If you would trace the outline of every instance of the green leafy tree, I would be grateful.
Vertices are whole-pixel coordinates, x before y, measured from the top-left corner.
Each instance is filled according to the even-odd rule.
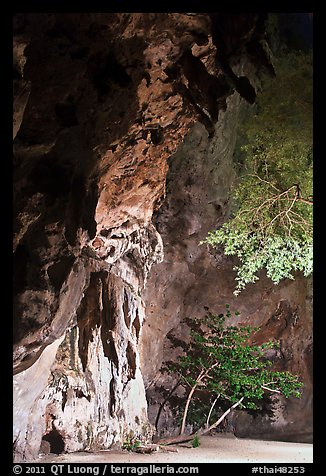
[[[312,273],[313,266],[312,255],[313,200],[312,175],[312,52],[287,52],[275,59],[276,77],[263,77],[261,90],[257,97],[257,103],[242,125],[240,132],[242,142],[238,156],[242,158],[239,167],[239,179],[232,190],[233,208],[231,219],[219,229],[209,233],[205,240],[201,242],[217,247],[221,245],[225,254],[237,256],[239,263],[235,268],[237,272],[235,295],[239,293],[246,285],[259,279],[258,270],[265,269],[269,278],[276,284],[285,278],[295,279],[293,272],[300,271],[306,276]]]
[[[210,407],[205,417],[205,423],[195,434],[199,436],[217,427],[224,419],[230,411],[237,407],[242,408],[257,409],[259,403],[266,392],[282,394],[287,398],[291,396],[300,397],[302,384],[296,376],[287,371],[277,371],[271,369],[272,364],[265,356],[266,350],[277,346],[276,342],[269,341],[260,345],[249,344],[248,340],[257,329],[249,326],[227,326],[225,322],[226,317],[232,317],[227,305],[227,313],[218,315],[208,314],[203,321],[193,319],[192,324],[191,339],[186,350],[186,355],[182,356],[177,362],[167,364],[165,369],[179,378],[181,384],[187,390],[187,394],[180,431],[180,435],[184,435],[190,404],[194,397],[198,406],[207,393],[212,397]],[[214,406],[219,401],[232,404],[212,425],[210,421]],[[170,441],[175,443],[179,438],[175,438]],[[193,435],[185,437],[191,439]]]

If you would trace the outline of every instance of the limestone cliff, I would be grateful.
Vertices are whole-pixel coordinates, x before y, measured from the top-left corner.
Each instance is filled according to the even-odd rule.
[[[169,161],[170,167],[167,178],[167,197],[159,211],[155,214],[154,223],[162,238],[164,247],[164,261],[153,266],[144,295],[146,306],[146,319],[141,336],[142,366],[148,398],[150,420],[155,423],[161,405],[173,387],[175,382],[160,372],[161,363],[176,359],[182,354],[182,347],[175,344],[188,339],[190,328],[184,322],[185,318],[202,318],[209,312],[217,314],[225,311],[225,304],[230,304],[232,311],[239,311],[240,315],[229,322],[234,325],[243,324],[261,328],[254,336],[255,343],[261,343],[271,339],[280,342],[280,349],[270,353],[269,357],[277,369],[290,371],[299,375],[304,384],[302,399],[291,398],[287,400],[274,396],[262,403],[262,411],[249,412],[241,411],[229,418],[227,429],[242,437],[312,442],[312,281],[297,274],[295,281],[286,280],[276,287],[262,272],[258,282],[248,286],[237,298],[233,295],[235,280],[234,261],[221,252],[199,244],[209,231],[216,228],[224,222],[229,212],[230,189],[235,175],[233,159],[237,121],[245,104],[235,95],[228,100],[226,112],[221,115],[214,137],[210,140],[203,126],[198,124],[194,127],[178,150]],[[170,434],[176,431],[177,419],[173,410],[179,406],[181,395],[176,392],[166,401],[157,426],[160,435]]]
[[[150,439],[153,429],[149,421],[145,386],[154,382],[162,360],[166,334],[190,311],[201,315],[204,305],[216,307],[229,295],[231,274],[227,262],[220,266],[221,258],[197,246],[197,240],[213,225],[221,223],[227,217],[229,189],[232,179],[232,153],[240,104],[252,104],[255,98],[254,80],[257,69],[270,68],[263,45],[264,16],[254,13],[187,14],[183,13],[85,13],[60,14],[22,13],[14,16],[14,390],[14,448],[16,461],[35,458],[40,451],[56,452],[103,448],[119,443],[131,432]],[[273,328],[274,309],[283,302],[292,309],[298,306],[296,281],[274,290],[267,282],[252,292],[243,305],[245,317],[259,316]],[[254,306],[260,293],[276,296],[262,313]],[[292,334],[303,325],[305,317],[300,309]],[[210,298],[197,292],[204,276]],[[287,286],[292,286],[293,303],[288,301]]]

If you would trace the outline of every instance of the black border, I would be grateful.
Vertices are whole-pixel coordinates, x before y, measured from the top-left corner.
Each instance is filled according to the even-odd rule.
[[[251,468],[255,466],[276,467],[305,466],[305,474],[320,474],[323,460],[322,454],[323,426],[321,418],[325,411],[321,405],[324,393],[323,375],[318,375],[324,364],[324,355],[320,348],[323,335],[322,327],[325,320],[323,309],[323,260],[324,248],[322,215],[325,215],[323,199],[324,185],[323,164],[325,160],[324,143],[319,134],[324,127],[322,96],[325,86],[323,82],[323,59],[324,55],[323,44],[324,15],[315,9],[312,2],[296,2],[295,11],[313,10],[314,46],[314,153],[315,157],[314,168],[314,193],[315,197],[314,218],[314,254],[315,258],[314,285],[314,393],[315,397],[314,410],[314,462],[309,464],[229,463],[195,463],[188,466],[199,466],[199,475],[217,466],[222,470],[240,469],[238,474],[252,474]],[[2,271],[2,294],[5,298],[1,313],[3,329],[1,346],[2,360],[1,377],[4,381],[2,387],[2,424],[5,419],[5,425],[1,424],[2,430],[1,461],[7,463],[12,475],[12,448],[11,444],[12,428],[12,350],[10,338],[12,331],[11,319],[12,311],[12,266],[7,258],[12,252],[12,215],[11,211],[12,199],[12,176],[10,164],[12,153],[12,36],[12,19],[14,12],[26,12],[27,2],[12,2],[12,12],[7,11],[1,15],[1,79],[2,83],[0,112],[2,116],[1,122],[2,182],[2,231],[1,235],[4,267]],[[214,1],[186,2],[156,2],[143,5],[135,1],[131,2],[101,1],[103,2],[92,2],[86,10],[91,12],[110,8],[108,12],[118,12],[138,9],[139,13],[156,11],[201,12],[210,11],[221,7]],[[68,13],[73,4],[69,5],[65,2],[28,2],[28,12],[33,13],[51,11]],[[260,2],[255,11],[265,6],[268,11],[279,11],[278,5],[274,2],[269,5]],[[45,474],[53,474],[50,470],[51,464],[46,464]],[[83,6],[78,3],[78,13],[84,11]],[[283,10],[287,7],[283,1],[279,6]],[[24,462],[22,474],[26,474],[24,469],[29,465]],[[40,466],[39,462],[28,466]],[[72,464],[76,468],[84,465]],[[169,466],[185,466],[184,464]],[[146,466],[145,462],[139,466]],[[64,471],[60,474],[68,474]]]

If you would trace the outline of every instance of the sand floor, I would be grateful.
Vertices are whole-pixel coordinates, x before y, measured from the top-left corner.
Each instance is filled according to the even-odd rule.
[[[309,463],[313,462],[313,445],[311,444],[282,442],[278,441],[268,441],[244,439],[239,439],[230,435],[225,435],[221,436],[204,436],[200,438],[201,443],[198,448],[193,448],[188,445],[182,445],[174,446],[174,448],[178,448],[178,452],[168,452],[158,451],[151,454],[138,454],[134,452],[129,452],[125,450],[109,450],[92,453],[83,452],[58,455],[52,455],[40,456],[38,462],[51,463],[128,463],[211,463],[238,463],[242,462],[253,463],[259,462],[270,463]]]

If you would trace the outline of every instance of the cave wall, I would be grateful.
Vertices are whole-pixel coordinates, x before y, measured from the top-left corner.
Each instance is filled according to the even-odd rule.
[[[183,51],[194,43],[197,36],[208,36],[210,25],[206,16],[189,19],[183,15],[119,14],[95,14],[17,14],[14,19],[14,352],[14,448],[16,460],[33,459],[41,449],[73,451],[88,448],[106,448],[115,442],[121,442],[130,431],[146,436],[147,407],[137,348],[144,312],[141,294],[151,265],[162,258],[161,239],[151,223],[151,216],[164,194],[167,157],[173,152],[196,117],[196,113],[183,100],[165,70],[177,62]],[[30,387],[34,379],[37,383],[32,391]]]
[[[264,401],[261,411],[243,411],[232,414],[225,428],[240,437],[245,437],[291,441],[311,442],[313,414],[312,399],[312,284],[311,279],[298,274],[295,280],[285,280],[276,286],[261,271],[259,281],[246,287],[238,296],[234,296],[236,259],[224,255],[222,250],[199,244],[206,236],[208,232],[219,227],[227,218],[230,212],[230,195],[235,176],[235,147],[239,122],[244,118],[247,104],[240,96],[232,95],[227,101],[226,111],[221,113],[213,137],[209,138],[202,124],[195,125],[170,160],[167,178],[167,196],[162,206],[155,215],[153,221],[163,240],[164,260],[152,268],[144,295],[147,312],[141,339],[142,368],[149,404],[149,416],[151,423],[155,423],[161,404],[175,384],[175,380],[160,371],[162,363],[177,359],[183,352],[177,341],[187,341],[190,329],[183,319],[204,317],[208,312],[218,314],[225,312],[225,305],[229,304],[232,312],[239,311],[240,315],[228,321],[232,325],[243,324],[261,328],[253,337],[254,344],[272,340],[280,342],[280,349],[269,353],[268,358],[273,361],[275,370],[288,370],[298,375],[304,386],[301,399],[292,398],[288,399],[274,395]],[[157,428],[161,435],[175,434],[177,430],[177,416],[175,412],[184,396],[180,387],[164,405]],[[252,74],[252,65],[242,62],[242,69],[250,78]]]
[[[233,144],[235,135],[228,136],[242,99],[251,105],[255,97],[253,78],[257,69],[270,68],[263,44],[264,14],[103,13],[67,14],[17,13],[14,18],[14,69],[14,129],[14,242],[14,456],[16,461],[33,460],[39,453],[102,449],[121,442],[131,432],[150,439],[153,429],[148,414],[146,389],[155,379],[162,359],[166,333],[187,313],[200,274],[211,275],[220,283],[230,278],[228,270],[208,267],[220,260],[196,245],[197,236],[226,217],[229,188],[233,174],[228,155],[220,158],[220,169],[215,169],[220,134]],[[194,153],[193,164],[180,168],[180,150],[190,145],[202,152],[207,151],[213,172],[205,167]],[[204,179],[209,189],[213,177],[219,183],[218,190],[203,197]],[[164,292],[181,308],[178,316],[166,305]],[[189,178],[189,184],[170,180],[174,162],[176,173]],[[212,286],[210,293],[222,301],[228,288],[220,284],[218,292]],[[182,272],[192,268],[191,280],[182,284]],[[189,173],[198,161],[197,186]],[[165,216],[170,225],[162,226],[165,210],[172,204],[173,212]],[[180,190],[174,199],[171,194],[177,185],[185,187],[186,195]],[[174,226],[181,227],[170,240],[168,236]],[[202,309],[202,296],[198,295],[197,309]],[[183,240],[190,233],[194,241]],[[167,191],[168,160],[170,168]]]

